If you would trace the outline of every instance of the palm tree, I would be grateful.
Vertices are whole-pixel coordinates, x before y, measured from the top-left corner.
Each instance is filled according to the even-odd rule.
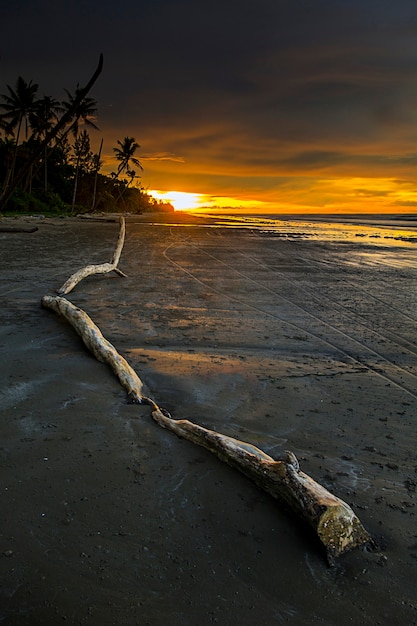
[[[8,94],[0,95],[1,100],[0,107],[5,112],[0,116],[7,131],[15,136],[16,144],[18,146],[22,124],[25,123],[25,135],[27,138],[29,123],[29,116],[34,109],[36,101],[36,95],[39,85],[31,82],[27,83],[20,75],[16,81],[15,90],[7,84]]]
[[[68,90],[65,89],[68,97],[68,101],[63,101],[61,105],[61,110],[65,113],[72,110],[74,111],[69,125],[64,134],[68,134],[71,131],[75,138],[78,136],[80,119],[87,125],[97,130],[98,130],[98,126],[92,121],[96,116],[98,111],[97,106],[97,101],[93,98],[85,96],[75,106],[80,94],[80,88],[77,87],[73,96]]]
[[[113,148],[116,160],[120,162],[116,172],[111,174],[115,180],[124,172],[130,177],[130,181],[120,186],[118,196],[116,200],[116,204],[119,201],[127,187],[131,184],[137,174],[131,167],[131,163],[143,170],[143,168],[139,160],[133,155],[140,146],[133,137],[125,137],[123,141],[118,140],[119,147]]]
[[[44,138],[58,120],[57,114],[60,110],[60,104],[57,100],[50,96],[44,96],[44,97],[36,101],[28,117],[30,126],[34,137],[38,139]]]
[[[113,177],[118,178],[125,170],[127,173],[130,168],[131,164],[136,166],[143,170],[143,168],[139,160],[133,155],[140,146],[133,137],[125,137],[123,141],[117,140],[120,147],[113,148],[115,155],[116,160],[119,161],[119,165],[117,171]]]
[[[3,194],[7,186],[13,179],[22,124],[25,123],[25,135],[27,138],[29,123],[29,117],[35,106],[36,100],[36,94],[39,86],[31,81],[28,83],[19,75],[15,85],[15,90],[7,84],[8,93],[0,95],[1,100],[0,107],[3,111],[1,118],[2,126],[8,135],[14,135],[15,139],[15,149],[10,171],[6,179],[7,181]]]
[[[33,110],[29,115],[29,122],[32,129],[32,137],[35,139],[40,141],[46,137],[58,120],[57,114],[60,110],[60,103],[55,99],[49,96],[45,96],[36,102]],[[47,167],[48,151],[48,144],[45,143],[44,148],[43,160],[44,164],[44,189],[46,193],[48,189],[48,171]]]

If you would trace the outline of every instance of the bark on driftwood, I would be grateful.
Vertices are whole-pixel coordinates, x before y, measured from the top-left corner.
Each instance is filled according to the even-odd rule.
[[[114,347],[102,334],[100,330],[86,313],[81,309],[74,305],[66,299],[59,296],[52,296],[46,295],[42,298],[41,302],[44,307],[50,309],[63,316],[73,327],[80,336],[87,347],[100,362],[105,362],[111,367],[121,383],[131,397],[134,402],[143,403],[142,389],[143,384],[139,377],[129,364],[117,351]]]
[[[120,228],[119,235],[114,254],[110,263],[105,263],[93,265],[88,265],[74,273],[57,291],[58,294],[63,295],[67,294],[72,291],[77,284],[82,280],[87,277],[94,274],[104,274],[113,271],[126,278],[126,275],[117,267],[119,262],[124,243],[125,235],[125,219],[121,216],[120,223]]]
[[[152,415],[153,419],[163,427],[169,429],[179,436],[207,449],[220,459],[241,472],[254,481],[257,485],[275,498],[284,502],[314,529],[325,548],[329,563],[345,552],[369,542],[371,538],[349,505],[332,494],[299,469],[298,461],[293,453],[286,451],[284,459],[276,460],[253,445],[204,428],[186,420],[174,420],[155,406]]]
[[[179,436],[206,448],[220,459],[237,469],[250,478],[261,488],[274,497],[284,502],[313,528],[324,547],[330,563],[343,553],[372,541],[370,536],[349,505],[332,494],[299,469],[298,461],[293,453],[287,451],[283,459],[276,460],[252,444],[206,429],[187,420],[175,420],[151,399],[143,395],[143,383],[131,366],[104,336],[88,315],[65,298],[58,296],[45,295],[42,299],[42,305],[62,315],[73,327],[96,358],[110,366],[134,402],[151,405],[153,418],[159,425],[172,431]],[[59,291],[67,293],[83,278],[94,273],[104,273],[90,270],[102,266],[88,266],[70,278]],[[124,239],[124,220],[112,264],[103,264],[111,268],[105,271],[113,271],[119,260]]]

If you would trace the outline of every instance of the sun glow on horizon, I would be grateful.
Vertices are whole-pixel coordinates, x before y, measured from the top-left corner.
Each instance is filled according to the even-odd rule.
[[[297,188],[281,188],[278,201],[274,194],[268,193],[263,197],[259,194],[252,198],[215,195],[189,192],[153,190],[148,192],[157,199],[171,203],[176,211],[190,211],[195,213],[284,214],[362,214],[417,213],[417,192],[412,181],[405,181],[391,178],[348,177],[346,178],[320,178],[305,182]]]
[[[156,199],[171,203],[176,211],[190,210],[198,208],[205,202],[206,196],[203,194],[192,193],[188,192],[172,191],[150,190],[149,193]]]
[[[225,196],[214,196],[208,194],[176,191],[149,190],[150,195],[159,200],[171,203],[176,211],[188,211],[186,210],[201,212],[228,210],[254,211],[263,209],[267,211],[270,206],[269,202],[236,198]]]

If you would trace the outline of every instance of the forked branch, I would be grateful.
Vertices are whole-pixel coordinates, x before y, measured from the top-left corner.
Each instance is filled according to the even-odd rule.
[[[119,262],[125,239],[125,221],[124,217],[121,217],[119,235],[114,254],[110,263],[105,263],[85,266],[73,274],[56,292],[60,295],[65,295],[71,292],[78,283],[85,278],[91,275],[108,273],[114,271],[125,278],[127,276],[117,267]]]

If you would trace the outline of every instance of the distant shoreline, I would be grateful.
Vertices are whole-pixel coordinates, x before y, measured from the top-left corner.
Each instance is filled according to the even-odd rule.
[[[413,214],[409,215],[399,214],[385,214],[381,215],[373,214],[347,214],[343,215],[337,214],[306,214],[300,215],[296,214],[291,216],[291,220],[305,220],[323,222],[348,223],[374,225],[382,226],[385,224],[389,226],[393,226],[393,221],[397,225],[405,225],[411,227],[417,227],[417,215]]]
[[[270,219],[286,221],[316,222],[366,225],[385,226],[403,226],[411,228],[417,228],[417,214],[406,214],[402,213],[386,214],[361,214],[303,213],[286,214],[276,213],[258,213],[228,212],[202,213],[190,211],[191,214],[197,217],[202,217],[218,219],[230,217],[239,218],[246,218],[254,217],[265,220]]]

